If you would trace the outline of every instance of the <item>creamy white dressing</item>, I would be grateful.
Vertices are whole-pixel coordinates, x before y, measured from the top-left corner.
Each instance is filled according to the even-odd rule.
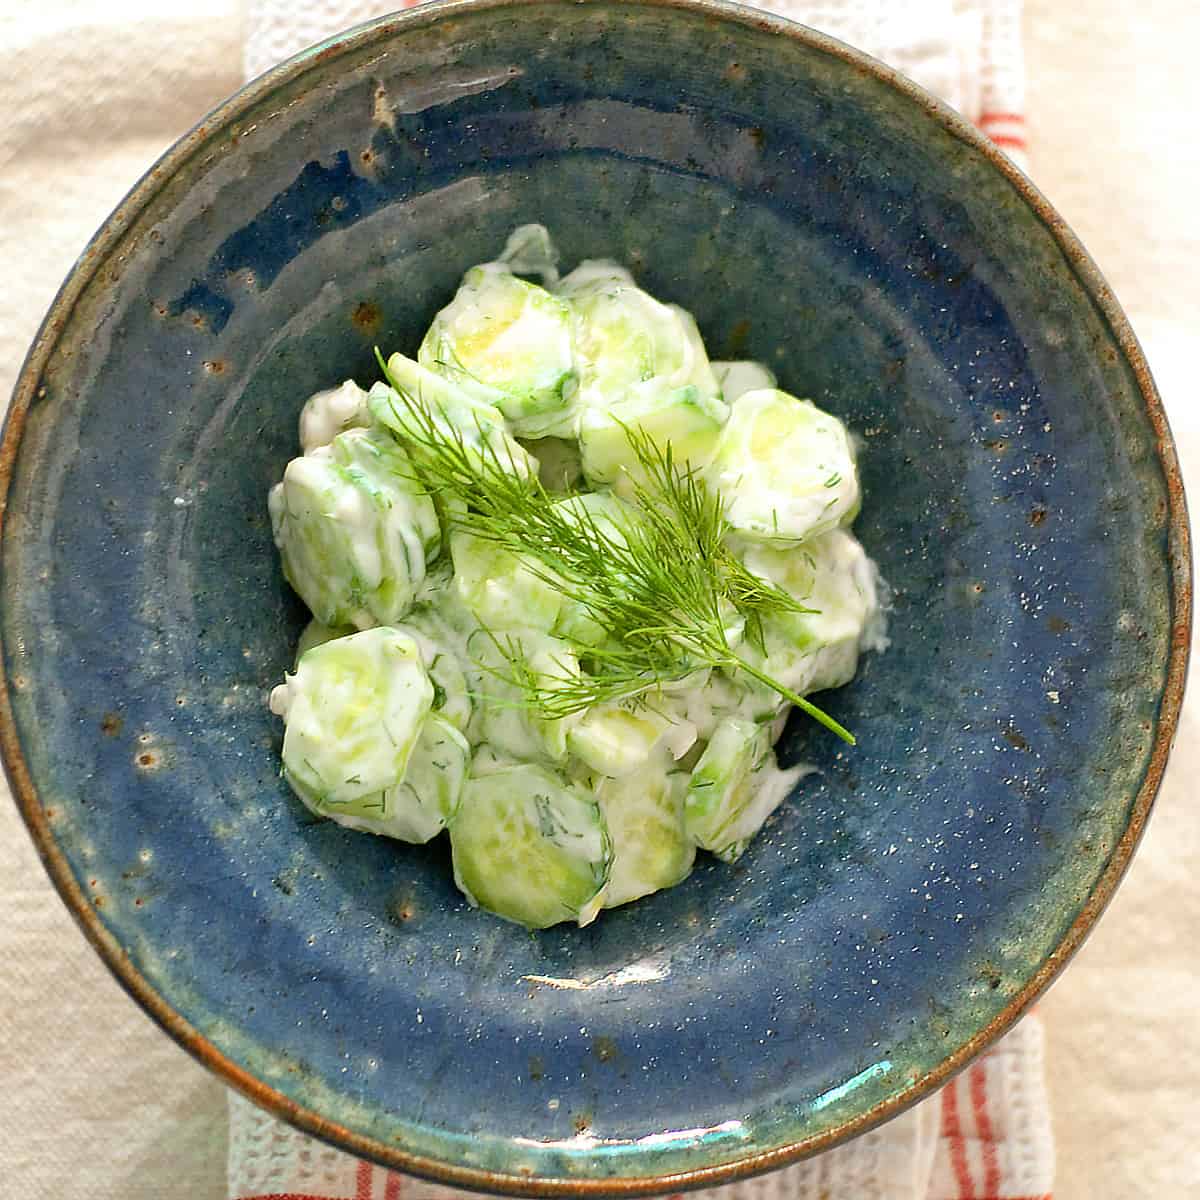
[[[300,450],[268,498],[286,574],[316,616],[300,641],[296,670],[269,694],[269,709],[286,721],[284,767],[291,785],[312,810],[364,831],[421,843],[450,828],[456,882],[472,903],[532,926],[594,919],[602,907],[629,902],[684,878],[700,844],[727,861],[737,858],[810,767],[779,768],[772,750],[791,709],[776,692],[732,667],[700,669],[630,702],[612,702],[550,721],[531,708],[501,647],[517,647],[538,686],[552,691],[580,678],[606,631],[517,554],[443,528],[438,511],[401,467],[411,416],[384,383],[366,393],[350,380],[305,402],[300,417]],[[559,281],[556,252],[544,228],[516,229],[499,261],[470,271],[453,303],[440,313],[416,360],[393,354],[389,372],[474,454],[490,447],[521,476],[538,472],[556,489],[579,486],[581,460],[589,478],[627,486],[634,464],[612,429],[625,421],[699,471],[722,495],[733,531],[728,547],[745,565],[813,611],[772,613],[763,622],[763,645],[747,636],[745,617],[730,603],[723,613],[729,645],[751,665],[801,694],[842,685],[854,677],[861,653],[887,649],[888,588],[849,527],[860,502],[854,438],[836,417],[778,389],[772,371],[755,362],[710,362],[691,313],[650,296],[616,263],[588,260]],[[600,522],[638,517],[603,485],[577,500]],[[548,292],[513,277],[539,275]]]
[[[370,420],[367,404],[367,393],[352,380],[347,380],[339,387],[314,394],[303,406],[299,420],[299,436],[302,449],[305,454],[329,445],[338,434],[352,427],[365,427]]]
[[[751,361],[713,361],[711,366],[725,402],[731,404],[746,392],[764,389],[775,389],[777,381],[776,377],[770,369],[761,364]]]
[[[749,792],[750,798],[748,804],[722,832],[724,853],[722,857],[739,855],[783,801],[791,794],[799,780],[810,774],[817,773],[817,768],[810,764],[799,764],[787,769],[781,769],[772,759],[753,772]]]
[[[810,539],[839,526],[853,515],[859,502],[858,480],[850,438],[840,421],[811,404],[773,388],[743,393],[733,405],[730,418],[722,431],[708,478],[728,500],[728,519],[737,531],[748,537],[794,543]]]

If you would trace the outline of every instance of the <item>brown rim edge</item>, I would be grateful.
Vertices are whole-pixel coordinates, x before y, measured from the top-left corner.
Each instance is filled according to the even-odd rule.
[[[658,1176],[611,1178],[531,1177],[460,1166],[412,1154],[358,1134],[293,1101],[243,1070],[179,1015],[134,966],[89,903],[51,833],[18,742],[2,655],[0,659],[0,753],[17,803],[50,878],[90,943],[122,986],[162,1028],[199,1061],[256,1104],[310,1134],[354,1154],[407,1173],[477,1190],[525,1196],[638,1196],[721,1184],[788,1165],[859,1135],[929,1095],[1009,1029],[1051,983],[1085,939],[1122,878],[1143,833],[1163,775],[1181,711],[1190,644],[1192,610],[1190,533],[1180,469],[1166,416],[1139,343],[1100,272],[1069,227],[1025,175],[966,120],[897,72],[832,38],[773,15],[722,0],[638,0],[644,6],[681,9],[774,33],[838,58],[894,88],[922,108],[948,132],[985,156],[1043,222],[1112,332],[1137,380],[1154,433],[1168,496],[1168,547],[1172,592],[1171,646],[1160,710],[1148,765],[1124,831],[1090,894],[1062,940],[1002,1012],[928,1074],[860,1116],[813,1137],[719,1165]],[[390,32],[438,21],[443,14],[515,7],[546,0],[450,0],[372,21],[306,51],[251,82],[214,111],[166,152],[132,189],[87,246],[50,307],[18,377],[0,445],[0,540],[3,536],[8,494],[25,419],[56,339],[86,286],[129,228],[174,172],[248,107],[280,85],[301,76],[314,62],[326,62]]]

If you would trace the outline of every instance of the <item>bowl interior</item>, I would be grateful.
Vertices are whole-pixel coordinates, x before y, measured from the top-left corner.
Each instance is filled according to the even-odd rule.
[[[19,745],[36,793],[24,791],[49,854],[60,853],[109,949],[223,1058],[301,1107],[307,1125],[411,1169],[515,1189],[529,1176],[618,1181],[767,1161],[859,1128],[1002,1024],[1076,920],[1125,831],[1158,737],[1171,634],[1168,492],[1145,396],[1078,263],[1013,182],[952,122],[830,44],[734,9],[601,2],[464,6],[395,18],[248,89],[143,183],[83,262],[24,378],[29,397],[2,540],[4,665]],[[549,224],[567,262],[608,255],[632,264],[651,292],[694,310],[713,357],[756,357],[860,433],[865,500],[857,531],[895,591],[891,647],[827,704],[860,738],[852,752],[801,720],[788,727],[782,757],[818,764],[736,867],[705,862],[683,886],[575,928],[532,934],[470,910],[452,886],[446,851],[374,840],[310,818],[277,775],[281,726],[265,709],[305,615],[279,574],[264,497],[296,449],[297,409],[312,389],[375,376],[372,347],[410,350],[467,265],[493,257],[516,223]]]

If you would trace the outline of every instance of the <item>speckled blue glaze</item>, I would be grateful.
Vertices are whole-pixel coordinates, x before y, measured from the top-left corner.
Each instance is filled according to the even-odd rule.
[[[280,73],[216,116],[118,218],[128,233],[81,263],[82,286],[36,367],[2,544],[4,661],[21,748],[54,841],[130,967],[224,1057],[298,1105],[420,1170],[481,1169],[498,1188],[532,1186],[523,1177],[632,1180],[724,1166],[843,1130],[927,1078],[1006,1009],[1065,936],[1114,850],[1148,766],[1168,664],[1172,596],[1165,479],[1143,396],[1125,353],[1044,219],[965,134],[826,42],[779,36],[785,25],[738,9],[598,2],[584,5],[458,6],[396,18]],[[548,223],[567,261],[607,255],[633,264],[646,288],[692,309],[715,357],[755,357],[860,432],[865,500],[857,531],[895,590],[891,648],[823,704],[860,737],[853,751],[800,719],[788,726],[782,757],[818,764],[736,867],[706,861],[684,885],[575,928],[532,934],[469,909],[452,885],[445,847],[409,848],[313,820],[277,776],[281,729],[264,700],[287,666],[304,613],[279,574],[264,498],[297,446],[296,417],[306,395],[348,377],[373,380],[372,345],[410,351],[466,266],[493,256],[516,223]]]

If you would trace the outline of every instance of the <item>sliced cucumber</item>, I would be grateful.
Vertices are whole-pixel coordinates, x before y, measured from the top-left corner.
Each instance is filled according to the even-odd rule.
[[[753,801],[752,773],[755,767],[770,750],[769,730],[764,726],[738,718],[727,718],[718,725],[692,773],[685,800],[685,826],[688,833],[701,847],[718,853],[730,844],[738,819]]]
[[[409,760],[403,781],[387,793],[387,811],[384,823],[373,831],[414,843],[426,842],[448,827],[457,813],[471,758],[470,746],[460,731],[439,715],[430,714]]]
[[[529,928],[543,928],[565,921],[590,922],[598,912],[611,868],[613,846],[597,799],[550,771],[533,764],[493,769],[488,774],[469,777],[450,833],[456,884],[472,903]]]
[[[717,397],[718,389],[693,320],[684,310],[662,304],[636,286],[626,269],[605,261],[584,262],[561,282],[557,291],[571,305],[579,382],[578,409],[606,411],[634,395],[663,394],[692,384],[703,398]]]
[[[473,693],[478,690],[478,682],[469,674],[466,659],[466,638],[448,621],[439,608],[424,604],[409,614],[402,628],[413,635],[417,641],[434,690],[433,711],[461,732],[466,732],[474,710]]]
[[[451,538],[451,554],[454,565],[454,585],[462,602],[485,627],[495,630],[525,627],[551,631],[565,602],[562,593],[539,575],[519,556],[493,543],[462,531],[456,531]]]
[[[688,773],[675,769],[675,761],[661,749],[635,774],[622,779],[601,779],[596,791],[613,843],[613,862],[603,905],[608,909],[680,883],[691,871],[697,849],[684,827],[684,799],[688,785]]]
[[[395,386],[403,390],[403,397],[386,383],[376,383],[368,395],[368,405],[373,419],[390,429],[404,442],[419,441],[423,434],[422,426],[407,400],[414,402],[429,416],[441,437],[459,440],[472,466],[511,471],[522,476],[536,475],[538,468],[536,460],[509,434],[499,409],[474,397],[458,384],[397,353],[388,360],[388,373]]]
[[[414,638],[396,629],[380,627],[327,642],[308,651],[301,659],[294,675],[272,693],[272,709],[287,720],[282,753],[284,774],[294,791],[311,810],[325,816],[347,816],[371,819],[387,817],[387,793],[402,781],[433,700],[433,690]]]
[[[383,430],[352,429],[337,436],[331,445],[288,463],[282,482],[270,492],[269,503],[275,541],[280,550],[284,574],[318,620],[325,625],[366,627],[398,621],[411,607],[424,578],[427,560],[436,554],[441,534],[434,504],[412,479],[410,461],[394,440]]]
[[[777,381],[773,372],[763,364],[751,361],[713,361],[711,367],[726,404],[731,404],[746,392],[765,389],[775,389]]]
[[[719,843],[711,849],[715,856],[723,861],[732,863],[742,855],[768,818],[788,796],[797,781],[805,775],[813,772],[816,768],[803,764],[783,771],[779,768],[773,751],[768,750],[751,772],[748,783],[749,800],[721,832]]]
[[[311,649],[342,637],[352,635],[355,631],[353,627],[345,626],[331,628],[313,618],[306,626],[302,632],[298,641],[294,657],[294,666]]]
[[[378,590],[374,611],[381,622],[392,621],[409,610],[424,579],[427,563],[436,559],[441,547],[441,526],[434,503],[414,478],[409,458],[390,433],[378,426],[367,429],[355,428],[337,436],[331,444],[333,457],[360,489],[371,496],[377,509],[386,515],[379,525],[380,548],[385,566],[384,581]],[[406,563],[408,580],[399,569],[387,570],[387,563]]]
[[[852,534],[839,529],[791,548],[748,547],[743,558],[751,571],[779,585],[812,612],[775,614],[764,622],[766,657],[761,657],[761,669],[800,694],[843,685],[855,676],[860,652],[875,642],[880,619],[880,586],[875,566]],[[748,646],[742,652],[755,656]]]
[[[613,485],[620,491],[628,490],[633,482],[645,482],[645,475],[630,441],[629,431],[641,432],[663,453],[670,444],[675,462],[679,467],[705,468],[713,458],[722,426],[729,415],[726,406],[714,396],[702,394],[695,385],[690,384],[672,391],[635,393],[627,399],[611,403],[605,408],[588,408],[580,417],[579,438],[584,474],[593,485]]]
[[[858,510],[860,495],[852,445],[843,424],[811,403],[775,389],[745,392],[733,405],[730,417],[722,430],[707,477],[727,500],[727,515],[731,525],[745,537],[771,541],[795,542],[815,537],[853,519]]]
[[[517,277],[502,263],[491,263],[468,270],[453,301],[437,314],[417,354],[420,364],[469,389],[501,410],[518,434],[537,436],[560,419],[576,386],[569,306],[565,302],[537,285]]]
[[[573,647],[538,630],[513,629],[501,631],[478,630],[469,640],[468,653],[479,668],[482,693],[470,731],[475,741],[488,741],[494,748],[519,760],[547,760],[556,764],[567,756],[567,734],[577,717],[550,719],[540,716],[515,676],[523,672],[538,687],[550,691],[580,671]]]
[[[687,752],[696,736],[694,726],[687,726],[664,710],[660,711],[650,705],[625,705],[613,703],[590,709],[566,734],[567,749],[592,770],[603,776],[622,778],[638,771],[651,757],[657,748],[670,743],[674,759]]]

